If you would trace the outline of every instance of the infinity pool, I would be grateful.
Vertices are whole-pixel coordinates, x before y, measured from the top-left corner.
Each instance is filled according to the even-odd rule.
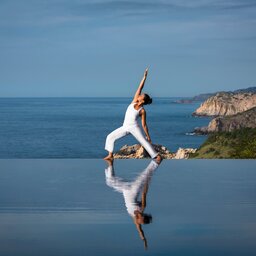
[[[159,166],[153,161],[146,159],[115,160],[112,166],[103,160],[95,159],[21,159],[19,160],[0,160],[0,255],[6,256],[55,255],[130,255],[256,255],[256,160],[164,160]]]

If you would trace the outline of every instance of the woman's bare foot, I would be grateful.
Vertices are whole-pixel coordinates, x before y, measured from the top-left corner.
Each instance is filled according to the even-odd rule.
[[[112,154],[110,154],[104,158],[102,159],[107,160],[113,160],[114,158]]]
[[[160,164],[162,160],[162,158],[160,154],[159,153],[155,159],[158,164]]]

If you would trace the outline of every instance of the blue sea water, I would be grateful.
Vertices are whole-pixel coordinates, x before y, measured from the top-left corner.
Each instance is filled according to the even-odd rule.
[[[132,99],[130,98],[104,98],[0,98],[0,158],[102,158],[107,153],[104,149],[106,136],[112,131],[122,125],[126,109]],[[210,119],[192,117],[191,114],[199,105],[199,103],[187,104],[178,104],[174,103],[175,98],[153,98],[153,104],[145,107],[147,114],[147,121],[151,137],[153,144],[162,144],[172,151],[176,150],[180,147],[199,147],[207,137],[203,136],[195,136],[185,135],[193,131],[194,127],[206,125]],[[118,140],[115,144],[115,150],[117,150],[125,144],[133,144],[138,142],[130,135],[129,135]]]

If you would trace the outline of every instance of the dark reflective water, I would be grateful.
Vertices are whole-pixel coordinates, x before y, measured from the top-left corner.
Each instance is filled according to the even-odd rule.
[[[164,161],[158,166],[150,160],[115,160],[113,167],[102,160],[86,159],[60,160],[27,160],[0,160],[0,255],[163,255],[255,255],[256,249],[256,162],[245,160],[178,160]]]

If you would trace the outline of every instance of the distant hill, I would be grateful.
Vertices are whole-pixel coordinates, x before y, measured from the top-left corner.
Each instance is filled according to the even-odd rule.
[[[233,91],[233,93],[256,93],[256,87],[248,87],[250,88],[240,89]]]
[[[256,95],[256,87],[247,87],[249,88],[240,89],[233,91],[221,91],[213,93],[205,93],[197,95],[193,97],[184,98],[176,101],[176,103],[182,103],[180,104],[188,103],[201,102],[205,101],[209,98],[217,94],[218,93],[251,93],[255,93]]]
[[[186,104],[187,103],[202,102],[206,100],[210,97],[216,94],[214,93],[203,93],[205,94],[200,94],[195,96],[191,98],[185,98],[175,101],[178,103]]]

